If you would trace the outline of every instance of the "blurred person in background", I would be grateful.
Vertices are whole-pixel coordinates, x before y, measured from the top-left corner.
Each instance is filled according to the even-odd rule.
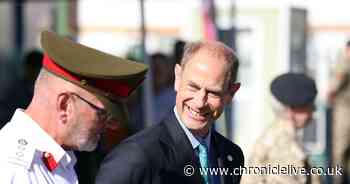
[[[290,165],[296,168],[306,168],[307,172],[309,172],[310,166],[308,162],[307,156],[303,149],[302,144],[297,137],[297,131],[307,126],[311,119],[314,111],[315,98],[317,94],[316,84],[315,84],[314,80],[303,74],[285,73],[275,78],[271,83],[270,87],[273,98],[273,106],[276,117],[275,123],[265,130],[261,137],[259,137],[257,143],[254,145],[253,150],[248,159],[248,167],[258,167],[262,168],[267,166],[280,168],[282,167],[286,168]],[[320,178],[315,176],[289,173],[281,174],[283,173],[264,174],[260,173],[249,173],[243,176],[242,181],[243,184],[299,184],[320,183]]]
[[[333,112],[332,129],[333,129],[332,136],[332,163],[333,167],[340,166],[344,171],[342,176],[338,175],[334,176],[334,183],[336,184],[349,183],[349,164],[348,164],[350,153],[350,88],[350,39],[346,44],[342,57],[338,61],[335,66],[335,70],[331,79],[330,88],[328,97],[329,103],[333,108]]]
[[[161,122],[161,120],[165,118],[173,108],[175,104],[175,98],[176,94],[173,87],[174,77],[174,65],[169,57],[161,53],[155,53],[150,56],[152,69],[153,79],[154,109],[154,120],[156,124]]]
[[[0,184],[58,184],[77,184],[78,182],[74,167],[76,160],[72,150],[91,151],[96,148],[101,135],[107,127],[114,127],[112,119],[125,123],[127,116],[124,101],[130,94],[143,80],[147,69],[145,65],[110,55],[63,38],[52,32],[44,31],[41,35],[41,45],[44,51],[43,67],[35,83],[33,97],[27,109],[16,109],[12,118],[0,131],[0,147],[7,149],[2,149],[0,155]]]
[[[187,184],[194,183],[219,184],[217,183],[235,184],[240,182],[241,175],[228,175],[224,176],[205,174],[201,175],[199,169],[218,168],[228,168],[230,172],[244,165],[244,157],[240,147],[218,133],[212,126],[216,119],[221,115],[225,105],[230,103],[240,86],[236,81],[238,70],[238,60],[232,49],[220,42],[214,41],[204,41],[187,44],[181,64],[175,65],[175,75],[176,105],[166,118],[160,123],[142,131],[126,139],[109,153],[104,160],[97,175],[96,184],[151,184],[165,184],[178,183]]]
[[[6,82],[1,80],[2,87],[0,95],[0,123],[1,121],[0,128],[6,124],[10,119],[16,108],[24,108],[28,106],[32,98],[34,89],[34,82],[37,77],[42,66],[42,62],[43,54],[38,50],[31,50],[26,53],[22,62],[20,70],[16,70],[17,68],[11,63],[2,66],[4,77],[2,80],[6,80]]]
[[[140,88],[136,89],[129,97],[127,102],[126,102],[129,113],[131,115],[129,118],[127,130],[128,130],[128,135],[131,135],[143,129],[145,125],[143,107],[143,90],[144,86],[142,85],[141,84]],[[143,58],[142,54],[142,50],[141,46],[137,45],[136,46],[132,46],[128,51],[126,55],[126,58],[133,61],[142,62]]]
[[[29,86],[28,85],[28,89],[30,89],[31,93],[31,97],[34,90],[34,84],[37,77],[42,67],[42,64],[43,54],[41,51],[37,50],[32,50],[25,54],[25,55],[23,63],[24,67],[24,79]]]
[[[174,62],[174,63],[179,64],[181,63],[181,60],[183,56],[184,50],[184,49],[186,42],[182,40],[178,39],[175,42],[173,52],[173,57],[172,55]]]

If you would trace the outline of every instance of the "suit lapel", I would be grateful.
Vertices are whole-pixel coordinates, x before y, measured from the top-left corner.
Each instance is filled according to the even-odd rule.
[[[225,144],[224,146],[223,141],[220,141],[220,137],[216,131],[214,129],[212,132],[212,145],[214,149],[213,152],[216,157],[217,163],[219,168],[229,168],[230,170],[230,172],[232,172],[231,169],[232,168],[234,167],[233,160],[229,158],[233,158],[233,156],[232,154],[227,152],[227,147],[225,150]],[[233,179],[232,176],[226,175],[228,176],[220,175],[220,183],[222,184],[229,183],[233,183]]]
[[[191,144],[182,128],[176,118],[174,112],[171,112],[169,116],[164,121],[163,119],[162,125],[164,126],[164,130],[160,137],[160,141],[167,147],[168,155],[167,154],[168,160],[168,170],[174,170],[179,176],[183,176],[184,180],[186,180],[186,183],[201,183],[201,178],[198,167],[199,163],[196,158]],[[195,171],[194,175],[190,176],[185,176],[184,169],[186,165],[190,165],[194,167]]]

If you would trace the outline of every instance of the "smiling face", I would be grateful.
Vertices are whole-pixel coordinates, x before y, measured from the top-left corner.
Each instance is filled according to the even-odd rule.
[[[177,91],[176,100],[176,109],[182,122],[196,135],[203,136],[207,134],[212,123],[219,117],[223,110],[225,104],[230,102],[235,91],[230,91],[231,87],[228,81],[230,66],[228,62],[224,58],[217,55],[214,55],[204,48],[203,48],[198,51],[186,62],[185,66],[177,65],[175,69],[175,90]]]

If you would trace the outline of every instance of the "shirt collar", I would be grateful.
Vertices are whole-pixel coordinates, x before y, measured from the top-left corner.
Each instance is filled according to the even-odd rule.
[[[184,131],[191,144],[193,149],[196,149],[199,145],[202,141],[202,143],[205,142],[205,143],[210,150],[211,134],[211,129],[210,127],[208,135],[204,138],[198,136],[194,136],[192,133],[185,125],[181,120],[175,106],[174,109],[174,111],[176,118],[178,121],[181,127]]]
[[[75,164],[77,160],[73,151],[67,151],[65,155],[61,160],[61,162],[64,167],[71,166],[73,167]]]
[[[54,158],[57,163],[61,163],[64,167],[69,166],[67,165],[72,164],[74,165],[76,161],[75,155],[67,152],[49,135],[28,115],[24,113],[23,109],[17,109],[14,115],[11,120],[12,122],[17,124],[17,126],[22,126],[20,127],[24,130],[23,132],[26,136],[29,141],[35,146],[35,148],[42,152],[47,152],[52,154]]]

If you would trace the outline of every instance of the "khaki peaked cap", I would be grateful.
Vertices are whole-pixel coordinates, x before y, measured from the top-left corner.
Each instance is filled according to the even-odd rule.
[[[97,97],[105,106],[108,111],[112,114],[115,119],[124,123],[127,121],[127,111],[124,101],[142,82],[148,69],[147,65],[128,60],[102,52],[97,50],[80,44],[59,36],[55,33],[47,31],[43,31],[41,34],[41,45],[44,52],[43,67],[48,71],[85,89]]]

